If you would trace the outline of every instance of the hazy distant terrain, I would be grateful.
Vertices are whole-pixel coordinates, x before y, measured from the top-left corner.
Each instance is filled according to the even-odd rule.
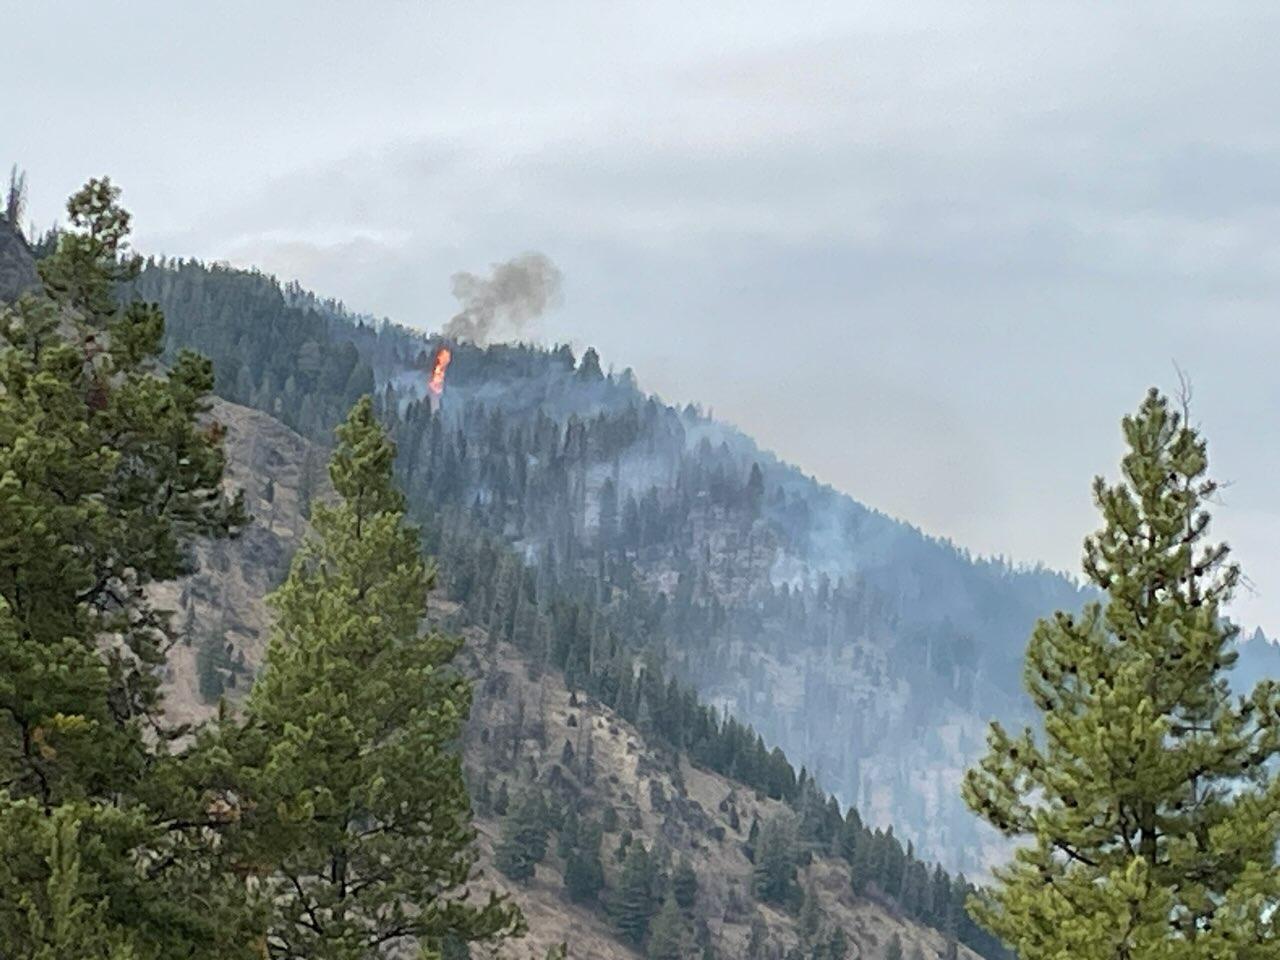
[[[956,796],[959,775],[980,749],[987,719],[1022,715],[1018,663],[1036,617],[1083,600],[1075,583],[1054,573],[978,559],[815,482],[756,446],[748,436],[691,408],[676,410],[641,392],[630,372],[604,373],[590,352],[579,360],[566,348],[456,344],[436,417],[425,400],[426,368],[438,342],[399,328],[359,320],[298,290],[282,291],[262,276],[181,264],[151,267],[138,282],[138,291],[166,309],[173,343],[194,346],[214,357],[223,396],[270,411],[305,434],[323,440],[335,416],[357,394],[375,386],[401,452],[399,468],[412,504],[424,511],[457,510],[470,524],[516,545],[530,561],[573,576],[581,589],[606,598],[614,630],[635,635],[711,700],[756,728],[877,825],[895,824],[924,854],[960,869],[978,870],[989,860],[989,840]]]

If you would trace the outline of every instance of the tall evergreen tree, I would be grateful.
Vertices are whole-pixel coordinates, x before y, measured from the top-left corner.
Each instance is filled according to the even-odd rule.
[[[391,477],[395,449],[375,420],[368,397],[358,402],[340,429],[329,473],[340,503],[313,506],[314,535],[299,549],[286,582],[271,598],[277,617],[264,672],[251,693],[238,743],[248,762],[248,793],[256,800],[245,825],[253,853],[277,865],[267,949],[273,958],[359,960],[408,943],[491,941],[514,932],[521,925],[518,911],[496,896],[479,908],[466,902],[466,886],[475,866],[471,812],[455,743],[470,706],[470,686],[451,665],[461,640],[421,629],[434,572],[420,556],[417,531],[403,522],[404,502]]]
[[[633,944],[638,945],[643,942],[655,909],[654,887],[655,871],[650,854],[641,842],[635,841],[629,845],[611,904],[614,921],[620,933]]]
[[[1025,683],[1044,720],[1042,738],[1028,730],[1015,737],[993,724],[988,756],[966,776],[965,800],[1005,834],[1030,841],[998,875],[992,897],[972,904],[979,920],[1027,960],[1174,960],[1227,957],[1248,960],[1280,957],[1280,873],[1275,860],[1280,831],[1280,784],[1273,761],[1280,753],[1280,691],[1271,680],[1237,701],[1229,693],[1224,672],[1234,660],[1235,627],[1225,619],[1224,606],[1241,576],[1225,544],[1206,543],[1210,517],[1205,505],[1214,494],[1204,440],[1154,389],[1122,426],[1127,447],[1118,484],[1095,480],[1094,495],[1105,525],[1085,541],[1084,571],[1105,598],[1077,615],[1061,612],[1037,625],[1028,647]]]
[[[0,310],[0,826],[4,866],[0,874],[0,945],[13,956],[235,957],[251,948],[242,887],[218,856],[195,761],[169,748],[181,731],[164,724],[158,670],[175,633],[166,613],[151,605],[146,587],[190,572],[193,537],[228,535],[245,520],[239,501],[223,494],[222,430],[206,417],[213,376],[208,361],[183,352],[166,372],[159,365],[164,316],[154,305],[118,299],[118,284],[133,275],[137,261],[126,253],[130,216],[118,205],[119,190],[105,179],[91,181],[68,201],[69,226],[40,267],[44,288]]]
[[[795,827],[791,819],[784,815],[778,815],[765,822],[760,834],[754,862],[753,879],[753,890],[758,897],[767,902],[780,905],[792,905],[798,893],[795,877],[796,872],[797,842]]]
[[[542,798],[531,790],[520,797],[503,822],[501,836],[495,850],[495,864],[502,873],[512,880],[523,883],[534,877],[537,864],[545,858],[547,851],[547,816]]]
[[[592,821],[580,829],[578,842],[566,857],[564,883],[571,900],[580,903],[595,901],[603,890],[605,879],[600,854],[602,834],[599,826]]]

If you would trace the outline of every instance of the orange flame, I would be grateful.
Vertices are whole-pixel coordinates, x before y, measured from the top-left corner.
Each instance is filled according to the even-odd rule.
[[[429,389],[434,396],[439,397],[443,393],[446,370],[451,360],[451,351],[446,347],[441,346],[436,354],[433,368],[428,385]]]

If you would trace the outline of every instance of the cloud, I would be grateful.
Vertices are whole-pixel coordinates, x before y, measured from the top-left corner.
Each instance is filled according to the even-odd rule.
[[[1195,374],[1213,451],[1236,484],[1223,525],[1271,531],[1278,513],[1267,480],[1280,469],[1276,426],[1257,412],[1275,408],[1276,301],[1280,296],[1280,71],[1271,49],[1280,10],[1266,4],[806,3],[785,7],[566,4],[504,10],[501,28],[471,5],[385,4],[367,12],[327,6],[325,18],[283,1],[266,22],[246,4],[178,47],[157,41],[159,13],[116,26],[88,18],[64,34],[31,12],[34,33],[59,37],[61,71],[43,70],[52,49],[18,45],[14,74],[45,76],[40,93],[15,105],[11,139],[28,146],[34,215],[46,220],[81,176],[107,169],[126,187],[144,249],[251,261],[368,311],[438,330],[456,313],[449,278],[462,267],[500,262],[523,250],[541,250],[562,269],[573,290],[541,325],[544,336],[590,343],[674,400],[700,399],[842,489],[976,548],[1074,567],[1081,535],[1094,523],[1087,481],[1116,462],[1119,419],[1151,381],[1169,383],[1175,357]],[[122,110],[98,118],[82,94],[102,29],[138,73]],[[1278,630],[1280,554],[1244,532],[1262,599],[1248,608]],[[795,353],[796,390],[766,395],[754,388],[780,329]]]

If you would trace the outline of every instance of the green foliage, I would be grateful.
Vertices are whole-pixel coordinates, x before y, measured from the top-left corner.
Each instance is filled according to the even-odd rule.
[[[556,851],[557,855],[563,859],[568,857],[579,844],[581,837],[581,828],[576,810],[571,807],[566,813],[562,824],[558,833]]]
[[[165,341],[169,357],[182,347],[196,349],[211,358],[217,371],[217,392],[230,400],[264,410],[310,438],[323,442],[357,398],[375,390],[372,370],[349,337],[334,336],[339,329],[365,330],[361,320],[347,316],[338,304],[318,302],[295,287],[283,287],[265,275],[189,261],[144,264],[129,288],[136,294],[163,305],[170,322]],[[315,489],[304,486],[304,514]]]
[[[519,798],[503,822],[500,840],[495,849],[495,865],[506,877],[521,883],[526,883],[534,877],[537,865],[544,860],[547,852],[547,814],[541,794],[535,791],[528,791]]]
[[[1239,701],[1229,695],[1223,671],[1233,663],[1236,628],[1225,619],[1224,607],[1241,576],[1223,544],[1205,543],[1210,519],[1206,506],[1215,493],[1203,438],[1154,389],[1122,426],[1128,447],[1119,484],[1096,480],[1093,492],[1105,526],[1085,541],[1084,571],[1105,597],[1078,617],[1061,612],[1037,625],[1027,650],[1025,684],[1043,716],[1043,737],[1028,730],[1015,737],[993,724],[988,754],[965,780],[968,804],[1008,835],[1027,839],[1012,864],[998,871],[996,889],[972,903],[978,918],[1028,960],[1071,957],[1083,960],[1175,960],[1228,957],[1249,960],[1280,957],[1280,875],[1275,858],[1280,832],[1280,783],[1274,768],[1280,749],[1280,688],[1270,680]]]
[[[884,954],[884,960],[903,960],[904,953],[900,935],[895,932],[891,937],[887,944]]]
[[[421,558],[416,531],[403,522],[404,500],[391,479],[395,449],[376,422],[369,399],[359,401],[340,430],[329,473],[340,502],[313,508],[313,535],[297,552],[288,579],[271,598],[277,617],[264,669],[247,702],[244,724],[230,736],[255,808],[244,820],[244,842],[253,856],[279,866],[273,873],[268,949],[272,958],[358,960],[391,945],[451,938],[464,942],[494,940],[520,929],[519,912],[496,896],[480,907],[464,900],[475,862],[469,805],[455,744],[470,705],[470,685],[450,666],[461,641],[420,629],[433,573]]]
[[[798,888],[795,881],[797,862],[797,840],[794,822],[789,816],[781,815],[766,820],[761,828],[755,852],[753,875],[753,893],[762,900],[776,905],[793,906],[798,896]]]
[[[146,265],[135,285],[170,311],[169,349],[196,344],[218,358],[220,394],[278,415],[311,437],[320,437],[351,402],[351,378],[367,385],[378,369],[380,417],[399,446],[398,473],[429,551],[441,559],[441,589],[462,605],[457,622],[486,628],[492,642],[509,641],[526,654],[532,675],[549,667],[562,670],[570,685],[645,727],[654,744],[795,806],[801,818],[799,858],[834,848],[843,841],[810,778],[803,797],[795,768],[753,728],[706,705],[677,676],[745,675],[756,697],[766,676],[758,659],[726,663],[727,651],[762,646],[803,657],[853,625],[867,634],[908,632],[897,599],[856,578],[802,588],[759,581],[744,598],[713,590],[719,563],[740,573],[753,567],[770,538],[804,538],[804,519],[819,500],[783,489],[777,466],[725,444],[690,443],[691,432],[711,427],[695,410],[677,411],[640,395],[631,379],[598,372],[598,360],[577,365],[569,348],[457,345],[443,404],[436,411],[404,389],[405,377],[424,376],[433,343],[412,331],[368,322],[261,275],[185,262]],[[916,695],[919,723],[927,723],[929,710],[966,697],[977,652],[963,628],[933,625],[908,631],[928,649],[892,664]],[[940,899],[928,872],[891,838],[863,846],[864,890],[926,923],[951,924],[952,878]],[[637,488],[617,467],[638,455],[668,467],[674,484]],[[739,545],[710,557],[688,531],[707,521],[735,528]],[[953,927],[964,943],[991,954],[995,942],[962,914]],[[940,544],[912,543],[922,562],[971,565]],[[873,748],[873,728],[850,721],[848,758]],[[675,591],[653,590],[653,570],[668,570],[678,578]],[[1008,630],[1010,604],[1000,603],[994,628],[1021,637],[1024,627]],[[1003,598],[1012,588],[1008,571],[991,563]],[[838,758],[823,769],[837,783],[850,772]],[[1045,596],[1041,577],[1030,578],[1035,604]]]
[[[815,893],[812,889],[804,890],[803,901],[799,916],[799,934],[802,944],[811,945],[818,936],[822,920],[822,912]]]
[[[656,908],[655,890],[656,869],[651,856],[642,843],[636,840],[629,845],[610,905],[614,922],[622,937],[637,946],[643,942]]]
[[[686,857],[682,857],[679,862],[672,876],[672,893],[676,903],[681,910],[688,911],[692,910],[696,903],[698,891],[698,879],[697,874],[692,865]]]
[[[240,500],[224,496],[222,430],[206,417],[213,376],[207,360],[181,352],[167,372],[158,366],[165,318],[153,305],[117,299],[117,285],[134,273],[134,262],[126,255],[129,215],[118,205],[118,190],[105,179],[91,181],[68,202],[70,225],[40,266],[44,289],[0,310],[0,784],[0,943],[8,954],[39,957],[224,958],[251,955],[254,919],[247,893],[219,852],[220,823],[210,820],[203,762],[195,752],[175,754],[169,746],[181,732],[164,724],[157,669],[175,636],[167,614],[151,605],[145,588],[189,572],[193,537],[228,535],[245,522]]]
[[[648,960],[684,960],[688,955],[686,951],[686,937],[683,917],[673,897],[668,896],[652,922],[647,953]]]
[[[81,845],[81,824],[70,807],[59,807],[52,816],[47,816],[31,801],[15,804],[2,803],[0,815],[0,884],[17,895],[5,912],[5,953],[45,960],[56,960],[71,956],[121,958],[133,956],[136,933],[109,921],[107,914],[107,891],[99,886],[97,877],[85,869]],[[25,881],[22,860],[34,856],[43,858],[47,880],[37,887]]]
[[[564,883],[570,899],[576,903],[594,902],[599,896],[604,887],[605,881],[603,866],[600,856],[602,834],[599,825],[589,823],[579,829],[577,838],[565,855]]]

